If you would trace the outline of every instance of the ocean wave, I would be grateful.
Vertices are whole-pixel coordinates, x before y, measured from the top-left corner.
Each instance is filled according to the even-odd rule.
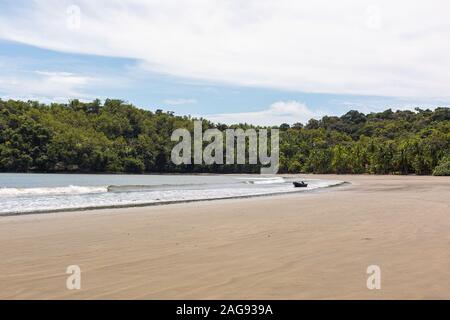
[[[187,183],[183,184],[169,184],[147,185],[111,185],[107,187],[107,192],[140,192],[158,190],[171,190],[182,189],[193,188],[198,187],[199,188],[207,186],[222,185],[221,183],[214,184],[202,183]]]
[[[75,186],[51,188],[31,188],[27,189],[9,188],[0,189],[0,195],[1,199],[0,216],[29,213],[53,212],[79,210],[89,210],[103,208],[118,208],[140,206],[147,206],[189,202],[225,199],[256,197],[309,191],[339,185],[344,182],[333,180],[304,180],[309,182],[308,188],[295,188],[288,178],[284,184],[278,184],[246,186],[236,183],[225,188],[184,189],[160,190],[153,190],[149,192],[107,192],[107,187],[83,187]],[[86,192],[88,195],[77,196]],[[57,193],[59,197],[54,197]]]
[[[50,187],[28,188],[0,188],[0,197],[14,197],[27,196],[31,196],[64,195],[89,194],[92,193],[100,193],[107,192],[107,187],[80,186],[75,186],[72,185],[64,187]]]
[[[107,191],[110,192],[134,192],[139,191],[154,190],[154,189],[163,187],[165,185],[111,185],[107,187]]]
[[[282,177],[273,177],[267,178],[261,177],[263,178],[238,178],[236,179],[243,180],[244,180],[244,183],[251,184],[279,184],[284,183],[286,182],[284,178]]]

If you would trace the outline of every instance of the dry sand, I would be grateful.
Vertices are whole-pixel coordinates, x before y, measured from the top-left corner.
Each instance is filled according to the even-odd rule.
[[[0,298],[19,299],[103,299],[112,298],[137,299],[309,299],[450,298],[450,177],[350,176],[332,176],[333,179],[349,181],[353,184],[319,192],[258,198],[171,205],[167,206],[7,217],[0,217]],[[66,268],[70,265],[80,265],[82,272],[82,288],[78,291],[66,290]],[[381,269],[381,290],[368,290],[366,269],[369,265],[379,265]]]

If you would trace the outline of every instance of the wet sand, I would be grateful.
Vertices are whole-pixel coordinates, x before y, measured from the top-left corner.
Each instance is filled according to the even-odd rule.
[[[0,299],[265,299],[381,299],[401,298],[450,299],[450,177],[382,176],[329,176],[325,179],[345,180],[352,184],[315,192],[255,198],[169,205],[165,206],[31,215],[0,218]],[[81,290],[67,290],[65,269],[70,265],[79,265],[82,271]],[[366,285],[368,265],[378,265],[381,269],[381,290],[369,290]]]

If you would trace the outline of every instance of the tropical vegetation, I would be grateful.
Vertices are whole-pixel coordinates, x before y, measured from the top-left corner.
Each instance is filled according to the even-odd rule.
[[[33,101],[0,100],[0,172],[123,172],[132,173],[155,172],[209,172],[226,173],[259,172],[259,167],[254,165],[175,165],[170,161],[171,151],[175,143],[171,141],[171,133],[178,128],[193,130],[193,118],[189,116],[178,116],[170,112],[143,110],[121,100],[106,99],[103,103],[99,100],[86,103],[74,99],[66,104],[55,103],[45,104]],[[366,114],[352,110],[341,116],[326,116],[319,120],[313,119],[304,124],[280,124],[280,173],[318,173],[387,174],[450,175],[450,108],[441,107],[434,110],[424,109],[393,111],[389,109],[383,112]],[[202,119],[204,128],[217,128],[223,130],[227,128],[259,128],[248,124],[224,125]]]

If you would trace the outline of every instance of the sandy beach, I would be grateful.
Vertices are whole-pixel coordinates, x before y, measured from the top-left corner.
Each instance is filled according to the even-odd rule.
[[[0,299],[192,299],[409,299],[450,299],[450,177],[390,176],[326,176],[327,179],[345,180],[352,184],[316,192],[245,199],[215,201],[152,207],[0,217]],[[79,264],[82,272],[81,290],[66,290],[66,267]],[[378,265],[381,269],[381,290],[367,290],[368,265]],[[316,175],[307,178],[322,178]]]

